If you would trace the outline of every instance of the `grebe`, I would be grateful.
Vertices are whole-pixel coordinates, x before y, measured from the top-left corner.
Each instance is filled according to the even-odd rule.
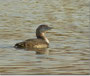
[[[53,28],[49,27],[48,26],[43,24],[44,25],[40,25],[36,30],[36,37],[38,38],[34,39],[29,39],[22,42],[16,43],[14,47],[17,48],[45,48],[49,47],[49,41],[44,34],[46,32],[51,29]]]

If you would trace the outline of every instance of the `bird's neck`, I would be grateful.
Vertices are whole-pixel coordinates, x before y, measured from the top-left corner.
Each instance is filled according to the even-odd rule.
[[[38,39],[42,39],[45,40],[49,45],[49,40],[47,38],[44,33],[36,32],[36,35]]]

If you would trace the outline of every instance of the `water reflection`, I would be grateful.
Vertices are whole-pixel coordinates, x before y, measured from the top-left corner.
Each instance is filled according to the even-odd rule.
[[[38,55],[42,54],[49,55],[49,48],[25,48],[24,51],[36,51],[34,52]],[[20,49],[15,48],[18,50]]]

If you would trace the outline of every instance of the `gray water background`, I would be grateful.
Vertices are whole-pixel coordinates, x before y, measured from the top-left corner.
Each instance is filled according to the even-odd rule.
[[[38,75],[45,74],[70,74],[90,74],[90,23],[89,25],[90,19],[89,21],[90,13],[90,4],[89,6],[90,0],[0,0],[0,74],[16,74],[14,75],[21,74],[28,74],[26,75],[33,74],[40,74]],[[13,48],[14,44],[18,42],[23,41],[30,38],[36,38],[35,33],[36,28],[41,24],[46,24],[54,28],[46,33],[46,35],[50,42],[50,48],[37,51],[39,50],[28,50],[26,51],[22,49],[18,49]]]

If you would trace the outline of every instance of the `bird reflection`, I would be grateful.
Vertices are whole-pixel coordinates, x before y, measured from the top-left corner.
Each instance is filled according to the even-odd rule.
[[[49,49],[48,48],[36,49],[35,49],[28,48],[24,50],[31,51],[35,51],[37,55],[38,54],[43,54],[48,55],[49,53]]]
[[[22,50],[27,51],[35,51],[36,54],[42,54],[49,55],[49,48],[39,48],[41,49],[37,48],[25,48]],[[19,47],[18,51],[20,49],[21,50]]]

